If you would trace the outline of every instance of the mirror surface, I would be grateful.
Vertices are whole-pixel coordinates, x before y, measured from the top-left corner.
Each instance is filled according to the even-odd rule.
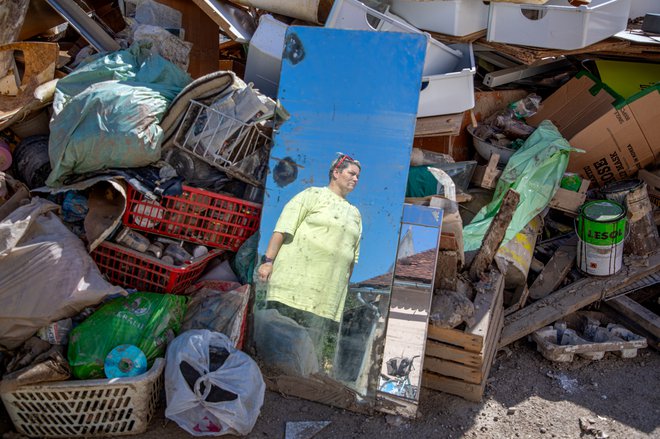
[[[390,411],[413,417],[416,412],[421,382],[421,376],[429,315],[433,293],[435,273],[443,214],[442,209],[415,205],[405,205],[398,247],[384,349],[383,361],[380,373],[378,390],[392,401],[399,400]]]
[[[290,27],[287,33],[278,95],[288,118],[276,132],[270,158],[258,249],[260,259],[254,276],[256,295],[253,338],[261,365],[274,371],[268,373],[302,377],[321,376],[354,391],[364,401],[374,403],[381,361],[376,344],[381,343],[387,313],[418,101],[426,39],[418,35],[389,33],[349,31],[308,27]],[[382,285],[372,285],[369,281],[386,273],[389,280]]]

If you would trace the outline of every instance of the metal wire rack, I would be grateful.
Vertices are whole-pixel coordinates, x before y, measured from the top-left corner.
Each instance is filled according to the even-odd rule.
[[[263,186],[263,153],[267,151],[271,143],[271,138],[262,132],[263,128],[259,122],[246,123],[224,114],[213,108],[193,100],[190,104],[174,139],[175,146],[184,150],[207,163],[222,170],[233,177],[257,186]]]

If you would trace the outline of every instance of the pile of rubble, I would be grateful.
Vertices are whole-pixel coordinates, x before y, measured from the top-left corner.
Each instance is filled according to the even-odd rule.
[[[572,361],[575,355],[600,361],[608,351],[629,358],[645,347],[660,348],[659,268],[660,178],[660,51],[657,4],[619,0],[474,1],[352,0],[86,0],[17,0],[0,6],[0,396],[18,432],[30,436],[124,434],[145,432],[164,383],[167,393],[166,415],[190,433],[248,434],[257,420],[267,384],[286,392],[262,376],[256,362],[241,349],[254,354],[246,329],[252,319],[260,224],[268,190],[295,182],[301,165],[292,158],[271,155],[280,129],[292,116],[281,102],[282,64],[300,62],[309,54],[290,37],[299,28],[352,32],[358,42],[368,33],[400,33],[423,45],[423,62],[401,60],[421,72],[410,87],[419,90],[416,119],[400,149],[406,151],[406,199],[389,201],[442,213],[437,246],[426,260],[398,250],[404,265],[430,273],[427,279],[408,277],[430,288],[429,301],[421,307],[425,333],[409,344],[420,346],[421,367],[400,397],[415,406],[421,391],[441,391],[480,401],[497,349],[528,336],[548,361]],[[53,421],[24,400],[52,391],[52,410],[74,393],[85,402],[110,401],[108,407]],[[111,391],[128,388],[134,413],[116,414]],[[398,275],[394,267],[381,279],[389,289]],[[384,411],[414,415],[415,410],[387,407]],[[318,392],[305,396],[340,406]],[[399,378],[409,379],[411,360]],[[319,380],[351,394],[336,382]],[[74,392],[92,388],[87,398]],[[224,403],[220,411],[206,405]],[[330,53],[326,62],[341,62]]]

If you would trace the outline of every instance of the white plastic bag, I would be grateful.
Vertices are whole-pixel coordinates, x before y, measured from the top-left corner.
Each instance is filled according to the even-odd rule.
[[[165,416],[174,421],[183,429],[193,436],[218,436],[228,434],[247,435],[254,427],[264,400],[265,384],[257,364],[246,354],[234,348],[229,339],[223,334],[206,330],[190,330],[183,333],[173,340],[168,347],[165,375],[165,385],[167,401]]]

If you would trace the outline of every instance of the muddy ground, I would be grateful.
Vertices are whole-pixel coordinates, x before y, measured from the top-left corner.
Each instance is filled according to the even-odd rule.
[[[591,361],[577,357],[572,363],[554,363],[544,359],[530,342],[518,341],[509,347],[499,351],[493,365],[483,401],[479,403],[468,402],[458,397],[424,389],[422,393],[418,419],[410,420],[379,414],[367,416],[269,392],[257,423],[249,438],[283,438],[287,421],[331,421],[315,438],[403,438],[609,438],[613,439],[660,438],[660,353],[649,349],[640,350],[636,358],[624,359],[609,353],[600,361]],[[147,433],[133,437],[144,439],[174,439],[191,437],[174,423],[165,419],[161,405]],[[0,422],[0,432],[11,431],[11,424],[3,412]]]
[[[329,425],[314,437],[321,438],[493,438],[660,438],[660,353],[649,349],[640,350],[636,358],[624,359],[609,353],[600,361],[591,361],[577,357],[572,363],[552,363],[535,351],[534,343],[520,340],[497,354],[483,401],[479,403],[469,402],[455,396],[428,390],[422,390],[419,419],[407,420],[385,415],[365,416],[294,398],[289,398],[267,391],[265,403],[257,423],[249,438],[283,438],[286,422],[305,421],[331,421]],[[173,439],[190,437],[173,422],[167,422],[161,409],[146,433],[137,437],[145,439]]]

